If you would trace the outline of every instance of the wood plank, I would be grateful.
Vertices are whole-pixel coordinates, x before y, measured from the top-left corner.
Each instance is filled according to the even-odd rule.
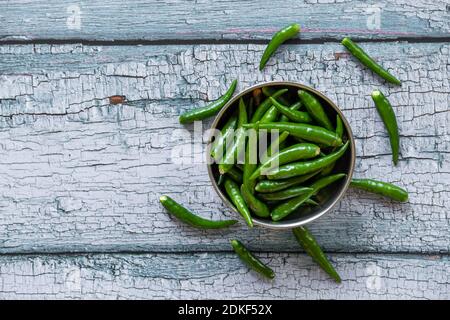
[[[0,299],[202,299],[221,299],[225,297],[231,299],[450,299],[450,263],[448,256],[372,255],[334,254],[330,257],[344,281],[340,285],[335,283],[306,256],[302,254],[259,254],[260,258],[269,263],[276,273],[276,278],[272,281],[268,281],[251,271],[233,254],[214,253],[200,254],[92,255],[60,256],[0,256]]]
[[[295,22],[300,23],[303,31],[301,38],[306,40],[317,39],[341,39],[345,34],[362,39],[387,39],[427,37],[438,37],[448,38],[450,30],[448,2],[444,0],[411,1],[401,0],[381,0],[365,2],[354,0],[314,0],[300,1],[296,0],[275,2],[268,0],[211,1],[201,0],[193,1],[179,0],[163,1],[134,0],[125,2],[118,0],[75,2],[71,0],[17,0],[0,3],[0,41],[23,40],[29,41],[41,39],[52,40],[135,40],[139,41],[170,40],[203,40],[207,39],[230,40],[270,39],[273,33],[283,26]]]
[[[317,87],[340,105],[351,124],[357,140],[357,163],[355,176],[385,179],[406,187],[410,193],[410,202],[399,204],[360,192],[350,191],[334,211],[310,226],[325,250],[346,252],[449,252],[450,236],[449,196],[450,184],[449,84],[448,69],[450,45],[446,43],[418,44],[394,43],[364,45],[403,81],[401,88],[387,86],[347,55],[339,45],[291,45],[279,52],[262,74],[256,69],[263,45],[140,46],[25,45],[0,46],[0,145],[2,153],[0,160],[0,253],[140,250],[157,251],[229,250],[228,238],[240,237],[255,248],[278,251],[299,250],[290,232],[273,232],[256,228],[250,232],[242,225],[220,232],[196,231],[169,218],[158,203],[160,194],[167,193],[203,216],[220,218],[232,216],[211,188],[204,165],[173,163],[171,156],[174,149],[190,142],[192,127],[185,129],[176,120],[180,111],[204,104],[203,100],[216,99],[235,77],[239,79],[239,90],[256,83],[269,80],[291,80]],[[392,166],[387,135],[368,94],[375,88],[381,88],[395,107],[401,131],[401,159],[397,168]],[[126,105],[108,105],[108,96],[124,93],[129,101]]]

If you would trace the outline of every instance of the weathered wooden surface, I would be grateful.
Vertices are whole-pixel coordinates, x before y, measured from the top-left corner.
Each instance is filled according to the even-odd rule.
[[[267,281],[248,269],[233,254],[215,253],[202,254],[171,254],[115,255],[5,256],[0,258],[0,299],[10,298],[37,299],[97,299],[101,298],[116,299],[170,298],[215,299],[225,298],[238,299],[347,299],[351,298],[368,299],[450,299],[450,262],[447,256],[392,255],[388,256],[354,254],[334,254],[330,256],[344,282],[340,285],[336,284],[314,265],[310,258],[302,254],[260,254],[261,259],[268,261],[278,275],[274,281]]]
[[[239,237],[256,249],[273,250],[299,250],[290,232],[270,232],[259,228],[249,231],[242,225],[219,233],[193,230],[169,218],[158,203],[159,194],[167,193],[204,216],[230,216],[210,186],[204,165],[174,164],[171,155],[174,149],[190,142],[192,127],[187,131],[176,121],[179,112],[204,104],[203,100],[217,98],[234,78],[239,78],[239,89],[266,80],[293,80],[314,86],[325,93],[341,107],[351,124],[357,140],[357,163],[355,176],[385,179],[405,186],[410,193],[410,202],[399,204],[351,190],[334,212],[312,224],[311,228],[327,251],[344,252],[450,252],[449,198],[450,172],[448,155],[450,150],[449,120],[449,43],[411,43],[365,43],[365,48],[403,80],[402,87],[389,87],[348,56],[339,44],[309,45],[290,45],[281,50],[262,73],[256,70],[264,46],[259,45],[139,46],[26,45],[0,46],[0,143],[2,154],[0,161],[0,252],[141,251],[188,251],[229,250],[228,238]],[[401,160],[397,167],[392,166],[388,139],[369,95],[374,88],[381,88],[395,107],[401,131]],[[110,106],[107,97],[124,93],[129,101],[126,105]]]
[[[279,28],[289,23],[298,22],[302,27],[302,39],[340,39],[345,35],[368,39],[434,37],[448,39],[450,30],[449,1],[441,0],[412,1],[402,0],[379,0],[373,1],[339,0],[276,1],[266,0],[215,1],[197,0],[146,1],[138,0],[127,1],[115,0],[91,1],[53,0],[25,1],[3,1],[0,5],[0,41],[27,41],[47,39],[56,40],[66,39],[105,40],[176,40],[214,40],[230,39],[234,40],[267,39]]]

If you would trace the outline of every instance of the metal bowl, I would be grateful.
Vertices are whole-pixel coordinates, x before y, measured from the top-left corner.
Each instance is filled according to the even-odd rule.
[[[279,86],[289,88],[289,94],[295,94],[297,90],[301,89],[309,92],[318,98],[327,113],[332,121],[336,118],[337,113],[342,120],[345,128],[344,134],[350,142],[350,145],[346,152],[337,162],[335,167],[339,172],[343,172],[347,174],[346,179],[339,180],[328,188],[321,191],[324,198],[319,206],[306,209],[302,206],[297,212],[293,213],[281,221],[275,222],[265,219],[253,216],[253,221],[255,225],[273,229],[289,229],[304,225],[317,219],[331,210],[339,201],[345,193],[350,183],[352,177],[356,155],[354,138],[349,124],[342,112],[333,102],[320,92],[307,86],[293,82],[265,82],[251,87],[241,92],[230,100],[217,115],[213,122],[211,129],[221,128],[234,110],[237,110],[237,104],[240,98],[244,96],[251,95],[254,89],[260,88],[268,86],[275,87]],[[225,204],[237,213],[235,207],[227,197],[223,186],[218,186],[217,181],[219,174],[217,164],[208,164],[208,172],[212,185],[219,196]],[[210,155],[210,143],[208,146],[207,155]],[[211,135],[209,142],[214,138]]]

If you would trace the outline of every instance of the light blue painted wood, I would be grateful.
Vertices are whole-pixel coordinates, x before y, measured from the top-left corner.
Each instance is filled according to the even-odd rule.
[[[274,269],[276,276],[273,281],[268,281],[251,271],[233,254],[210,253],[198,254],[91,255],[75,256],[56,255],[48,256],[8,256],[0,257],[0,299],[215,299],[407,299],[450,299],[450,262],[448,256],[391,255],[387,256],[371,255],[333,254],[330,258],[344,281],[340,285],[335,283],[306,256],[301,254],[258,254],[261,259],[266,262]]]
[[[210,185],[204,165],[181,165],[172,163],[171,156],[173,149],[189,142],[190,134],[177,121],[178,113],[218,97],[235,77],[239,79],[238,91],[264,80],[291,80],[314,86],[336,101],[350,121],[357,140],[356,176],[384,179],[400,184],[410,191],[410,202],[399,205],[361,192],[351,191],[334,211],[311,225],[311,229],[327,251],[349,252],[449,252],[449,206],[450,174],[448,154],[450,145],[448,100],[450,88],[447,72],[449,47],[447,43],[410,44],[400,43],[371,43],[363,46],[404,82],[400,88],[387,86],[347,55],[341,45],[288,45],[279,50],[262,74],[257,67],[264,45],[132,46],[34,45],[0,46],[0,235],[0,252],[139,251],[190,251],[229,250],[229,237],[244,239],[252,249],[275,250],[299,250],[290,232],[267,231],[257,228],[249,231],[242,224],[227,231],[213,232],[196,231],[169,218],[158,202],[159,195],[167,193],[203,216],[221,218],[233,215],[221,204]],[[375,88],[381,88],[391,101],[397,114],[401,132],[401,162],[396,168],[392,167],[388,137],[368,94]],[[124,93],[129,101],[126,105],[110,106],[108,96]]]
[[[297,1],[246,0],[234,1],[225,0],[211,1],[170,0],[172,1],[142,0],[123,1],[119,0],[94,1],[50,0],[1,1],[0,6],[0,40],[71,39],[100,40],[157,40],[168,39],[172,40],[223,39],[270,39],[274,32],[285,25],[295,22],[300,23],[303,29],[301,39],[322,39],[327,38],[340,39],[346,35],[367,39],[434,37],[448,37],[450,30],[448,0],[426,1],[384,0],[361,1],[353,0],[317,0]]]

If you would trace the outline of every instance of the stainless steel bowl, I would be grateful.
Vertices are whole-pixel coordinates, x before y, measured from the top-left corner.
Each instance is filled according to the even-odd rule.
[[[254,224],[273,229],[286,229],[293,228],[304,225],[317,219],[331,210],[339,201],[345,193],[350,183],[352,177],[356,155],[355,154],[355,147],[354,138],[349,124],[342,112],[333,102],[320,92],[307,86],[293,82],[265,82],[251,87],[241,92],[229,101],[222,109],[215,118],[211,129],[220,128],[235,109],[229,109],[236,104],[241,97],[251,94],[254,89],[261,88],[266,86],[275,87],[280,86],[289,88],[293,93],[300,89],[310,92],[320,100],[325,110],[330,116],[339,114],[343,122],[345,129],[345,134],[350,142],[350,146],[342,158],[336,163],[336,167],[341,172],[347,173],[346,179],[335,183],[332,190],[327,190],[327,196],[329,196],[320,206],[312,208],[307,212],[302,208],[297,213],[293,213],[284,220],[278,222],[274,222],[268,219],[264,219],[257,217],[253,217]],[[227,197],[223,188],[218,186],[217,181],[219,174],[217,165],[213,164],[208,164],[208,173],[212,184],[215,190],[227,206],[237,213],[236,209]],[[210,155],[210,143],[206,154]],[[210,141],[214,138],[211,136]]]

